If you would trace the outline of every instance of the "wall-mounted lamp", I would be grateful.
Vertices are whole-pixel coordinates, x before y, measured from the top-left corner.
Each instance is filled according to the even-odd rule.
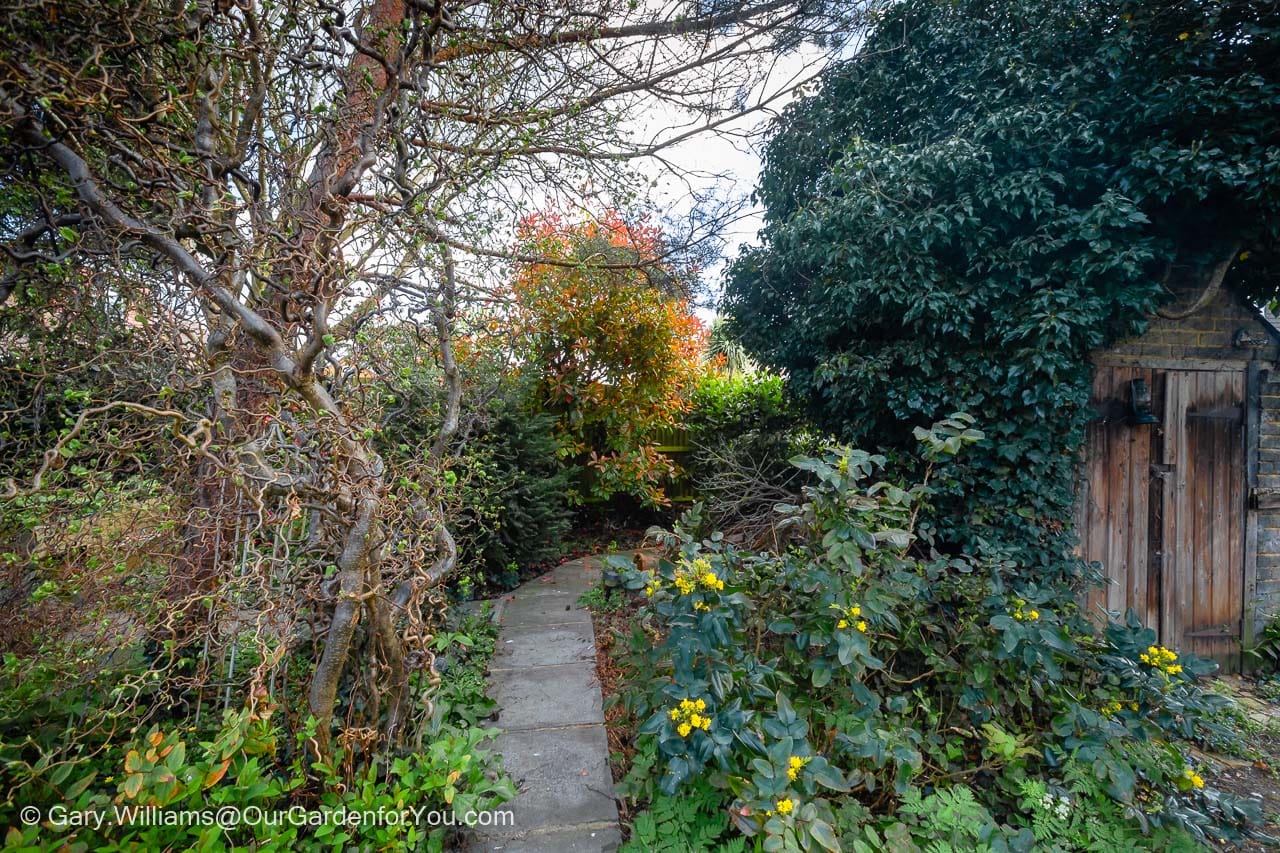
[[[1135,425],[1146,425],[1159,424],[1159,419],[1152,413],[1152,398],[1150,389],[1145,379],[1133,379],[1130,383],[1131,422]]]

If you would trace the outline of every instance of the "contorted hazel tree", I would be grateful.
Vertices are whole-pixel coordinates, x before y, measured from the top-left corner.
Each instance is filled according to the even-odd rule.
[[[775,91],[757,87],[778,51],[807,40],[834,46],[858,25],[854,6],[797,0],[728,0],[660,3],[382,0],[353,3],[121,0],[78,5],[18,0],[6,13],[0,51],[0,132],[7,206],[0,302],[38,324],[49,319],[49,304],[31,294],[94,298],[135,311],[128,321],[186,342],[182,363],[133,400],[92,393],[69,414],[75,423],[30,466],[10,466],[9,499],[75,482],[66,458],[106,435],[123,457],[121,421],[159,418],[172,437],[158,446],[188,467],[173,466],[165,483],[186,500],[181,553],[173,558],[164,649],[226,643],[227,625],[249,625],[260,651],[247,677],[252,693],[272,689],[293,720],[314,715],[316,752],[331,755],[338,720],[343,745],[395,744],[422,707],[410,686],[430,677],[423,598],[450,568],[452,544],[429,481],[410,494],[373,448],[380,413],[346,403],[343,352],[364,325],[384,317],[430,322],[436,331],[447,417],[430,453],[439,462],[455,426],[460,383],[449,340],[459,303],[473,297],[479,259],[513,257],[500,247],[505,226],[549,193],[630,199],[640,184],[623,165],[743,113],[766,109]],[[654,105],[694,117],[687,126],[633,143],[624,132]],[[309,645],[312,667],[294,708],[281,662]],[[253,600],[219,603],[235,620],[208,604],[233,576],[252,579]]]
[[[646,222],[628,222],[618,211],[607,211],[600,219],[574,223],[552,213],[527,217],[519,226],[521,252],[545,260],[519,265],[512,285],[524,358],[522,369],[537,377],[534,393],[541,408],[556,415],[566,453],[586,469],[581,491],[601,499],[625,492],[653,505],[665,502],[663,484],[673,473],[671,463],[657,451],[655,441],[661,429],[674,426],[687,406],[687,394],[704,368],[705,329],[691,310],[685,289],[692,270],[679,271],[667,256],[667,244],[659,228]]]

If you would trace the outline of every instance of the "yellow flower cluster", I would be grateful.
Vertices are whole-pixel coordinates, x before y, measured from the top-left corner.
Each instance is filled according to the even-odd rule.
[[[798,777],[799,773],[803,767],[809,763],[812,758],[804,757],[790,756],[787,774],[790,781],[795,781]]]
[[[1037,621],[1040,617],[1039,611],[1035,609],[1025,610],[1027,603],[1025,599],[1018,598],[1014,600],[1015,605],[1015,609],[1012,615],[1015,620],[1020,621]]]
[[[1177,654],[1171,650],[1161,646],[1152,645],[1146,652],[1139,655],[1141,662],[1169,675],[1177,674],[1182,672],[1182,666],[1176,663],[1177,659]]]
[[[1186,768],[1183,773],[1183,777],[1193,787],[1198,789],[1204,787],[1205,783],[1202,777],[1191,768]]]
[[[691,594],[698,586],[706,590],[719,592],[724,590],[725,583],[714,573],[708,560],[704,558],[698,558],[692,561],[684,563],[681,568],[677,569],[674,584],[680,594]]]
[[[1139,710],[1138,702],[1128,702],[1122,703],[1121,701],[1113,699],[1101,708],[1101,713],[1105,716],[1109,718],[1126,708],[1135,713]]]
[[[700,699],[695,700],[683,699],[677,707],[671,709],[668,713],[670,719],[677,724],[677,733],[682,737],[688,737],[696,728],[705,731],[710,729],[711,717],[705,714],[706,704],[704,700]]]
[[[843,609],[833,604],[831,608],[841,613],[842,617],[837,621],[836,626],[838,630],[846,630],[852,624],[857,631],[864,633],[868,630],[868,625],[866,621],[861,619],[862,612],[860,605],[854,605],[846,609]]]
[[[677,570],[672,584],[679,594],[687,595],[699,588],[710,591],[720,592],[724,590],[725,584],[713,571],[709,561],[704,558],[698,558],[690,562],[686,561]],[[644,591],[647,596],[654,596],[661,588],[661,582],[655,578],[647,584]],[[697,609],[710,609],[705,606]]]
[[[788,797],[777,801],[775,804],[775,809],[768,810],[764,813],[766,817],[776,815],[786,815],[790,813],[794,810],[794,801]]]

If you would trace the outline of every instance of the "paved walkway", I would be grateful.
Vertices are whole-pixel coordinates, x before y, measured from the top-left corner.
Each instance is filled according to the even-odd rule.
[[[620,843],[618,814],[614,797],[600,690],[595,671],[595,643],[590,613],[577,602],[580,595],[600,580],[600,560],[587,558],[564,563],[548,575],[526,583],[498,601],[494,616],[501,626],[495,655],[490,666],[490,693],[501,710],[496,724],[505,731],[495,743],[520,794],[502,808],[514,812],[514,826],[479,830],[470,850],[520,853],[612,853]]]

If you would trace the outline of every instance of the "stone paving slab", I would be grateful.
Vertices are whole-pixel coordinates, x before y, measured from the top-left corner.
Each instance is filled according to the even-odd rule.
[[[599,560],[585,559],[565,563],[543,578],[529,581],[498,601],[494,613],[500,625],[497,650],[490,666],[490,694],[500,707],[496,725],[505,730],[494,745],[520,792],[514,800],[498,808],[513,811],[512,825],[477,829],[470,850],[509,853],[613,853],[621,842],[599,686],[595,670],[596,649],[590,613],[578,603],[579,596],[600,580]]]
[[[522,595],[518,592],[504,600],[500,623],[504,626],[519,627],[540,626],[562,624],[584,624],[590,627],[591,621],[589,613],[577,604],[578,596],[562,592],[533,595]]]
[[[588,827],[538,834],[523,838],[499,838],[473,845],[471,849],[472,853],[555,853],[614,853],[622,844],[621,831],[615,826],[597,829]]]
[[[500,641],[490,665],[491,672],[503,669],[523,670],[532,667],[594,662],[595,652],[592,627],[588,622],[556,625],[527,627],[521,634],[520,641],[510,638]]]
[[[597,830],[617,825],[618,816],[607,752],[607,739],[602,726],[586,726],[563,729],[546,729],[503,733],[494,746],[503,756],[507,772],[516,780],[520,794],[516,799],[498,808],[513,811],[512,825],[487,831],[519,838],[576,827],[588,827]]]
[[[591,662],[495,672],[490,694],[500,708],[496,726],[506,730],[531,729],[543,727],[557,727],[603,723],[602,700],[595,671],[593,647]]]

